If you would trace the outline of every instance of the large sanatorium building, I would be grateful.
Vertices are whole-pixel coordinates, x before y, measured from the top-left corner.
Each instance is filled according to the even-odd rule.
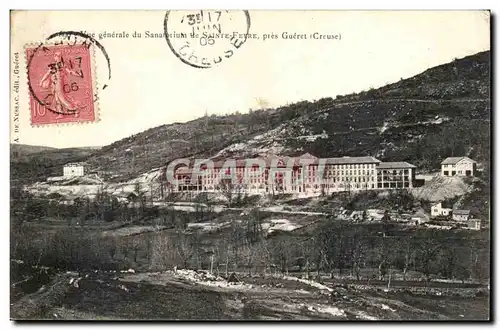
[[[372,156],[355,157],[319,158],[307,153],[297,157],[273,156],[232,160],[209,160],[205,163],[191,161],[187,164],[181,164],[170,168],[172,180],[168,183],[172,192],[188,191],[193,192],[216,192],[230,188],[239,192],[249,194],[272,194],[276,193],[310,195],[328,194],[343,191],[386,189],[401,189],[413,187],[415,179],[415,166],[405,162],[382,162]]]

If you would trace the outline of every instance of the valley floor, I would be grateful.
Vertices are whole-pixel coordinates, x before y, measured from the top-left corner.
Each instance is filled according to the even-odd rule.
[[[477,290],[475,296],[463,295],[461,289],[457,289],[452,293],[438,294],[439,290],[430,291],[426,294],[418,294],[400,290],[382,290],[375,287],[360,289],[355,286],[331,284],[324,286],[316,282],[289,277],[256,276],[250,277],[240,274],[237,283],[230,283],[224,279],[206,273],[184,270],[151,273],[128,273],[96,272],[84,274],[68,273],[58,275],[54,281],[36,293],[25,296],[11,304],[11,318],[18,320],[36,318],[56,320],[242,320],[337,320],[341,321],[358,320],[488,320],[489,296],[484,290]]]

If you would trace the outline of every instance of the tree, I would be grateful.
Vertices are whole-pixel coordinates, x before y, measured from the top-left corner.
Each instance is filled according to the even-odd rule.
[[[281,270],[282,275],[288,275],[289,267],[291,263],[291,244],[288,237],[284,236],[279,236],[269,242],[272,244],[271,249],[271,256],[273,263],[279,265],[279,269]]]
[[[416,252],[416,248],[417,248],[415,239],[412,235],[398,237],[395,248],[397,255],[395,261],[395,266],[403,271],[403,280],[406,281],[407,273],[411,267],[415,265]]]
[[[189,235],[178,231],[174,239],[173,237],[174,244],[178,257],[180,257],[183,268],[189,268],[189,261],[194,253],[192,244],[191,239]]]
[[[318,234],[314,241],[316,246],[316,251],[319,251],[323,257],[323,264],[328,267],[331,274],[331,278],[333,278],[335,269],[339,269],[339,275],[341,275],[348,264],[350,260],[348,255],[349,253],[349,244],[346,223],[338,220],[326,223],[325,226],[320,229]]]
[[[295,258],[295,264],[299,269],[301,273],[305,272],[305,277],[309,280],[312,266],[312,262],[317,259],[315,254],[316,248],[316,237],[312,236],[305,239],[300,240],[296,242],[295,247],[296,245],[295,253],[296,251]]]
[[[442,277],[448,278],[452,278],[456,275],[457,259],[456,251],[450,248],[446,248],[438,252],[438,258],[437,263],[439,266],[440,273]]]
[[[142,186],[140,182],[136,182],[135,186],[134,187],[134,193],[138,202],[139,202],[140,207],[140,211],[139,216],[141,216],[144,214],[146,203],[146,197],[142,189]]]
[[[225,244],[226,256],[226,277],[228,274],[229,263],[233,265],[234,269],[237,269],[240,255],[240,249],[241,247],[247,239],[246,235],[246,231],[244,225],[239,223],[233,220],[230,224],[229,230],[224,240]]]
[[[345,181],[343,184],[344,188],[345,193],[346,191],[346,195],[347,201],[346,199],[346,204],[349,204],[351,202],[352,198],[352,189],[351,182],[349,181]],[[349,178],[347,178],[347,180],[351,179]]]
[[[382,237],[380,241],[380,245],[378,246],[377,253],[377,257],[379,277],[380,280],[384,280],[387,273],[387,268],[391,272],[392,263],[390,262],[389,257],[390,254],[389,251],[390,250],[388,244],[387,235],[389,231],[389,224],[391,220],[390,216],[388,211],[386,210],[381,220],[382,224]]]
[[[404,210],[408,210],[412,209],[415,200],[413,196],[406,189],[395,189],[390,192],[390,198],[392,202],[395,206],[400,207]]]
[[[262,218],[260,212],[258,208],[254,208],[250,213],[249,217],[246,220],[246,236],[250,241],[251,242],[256,242],[262,240],[264,237],[264,232],[262,226]]]
[[[245,239],[243,244],[242,247],[243,251],[243,255],[245,259],[245,264],[248,272],[248,276],[251,276],[251,273],[253,265],[256,255],[256,250],[251,241],[247,238],[248,239]]]
[[[418,251],[417,249],[418,262],[419,270],[423,273],[426,278],[426,281],[430,281],[430,275],[436,271],[436,258],[439,252],[442,248],[440,242],[433,237],[433,232],[427,231],[422,234],[419,238]]]
[[[381,220],[383,233],[382,231],[384,238],[388,233],[390,228],[391,218],[388,210],[385,210],[384,214]]]
[[[320,268],[326,268],[327,272],[331,273],[333,278],[333,266],[331,260],[331,253],[332,247],[334,243],[334,239],[329,232],[321,230],[317,236],[315,241],[316,245],[318,261],[318,272]],[[320,264],[323,267],[319,267]]]
[[[366,210],[363,210],[362,217],[362,222],[366,222],[368,220],[368,216]]]
[[[351,253],[350,255],[350,259],[352,272],[356,275],[356,279],[360,281],[360,272],[363,261],[364,255],[364,245],[363,238],[364,232],[361,226],[356,226],[354,232],[349,237],[349,244]]]
[[[137,261],[139,253],[141,246],[141,239],[136,236],[132,239],[131,246],[132,244],[133,255],[133,259],[134,263],[137,263]]]
[[[236,191],[236,188],[231,179],[222,179],[219,184],[219,188],[222,193],[227,200],[228,202],[228,206],[231,207],[232,205],[233,198]]]

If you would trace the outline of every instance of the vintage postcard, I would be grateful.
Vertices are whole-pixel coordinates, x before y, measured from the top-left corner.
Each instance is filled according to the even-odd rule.
[[[317,11],[197,10],[105,11],[11,11],[10,18],[10,316],[12,320],[318,320],[346,321],[416,320],[491,321],[490,298],[491,86],[490,11]]]

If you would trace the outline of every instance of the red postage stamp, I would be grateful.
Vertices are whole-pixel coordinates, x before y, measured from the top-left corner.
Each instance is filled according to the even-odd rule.
[[[28,81],[30,96],[31,125],[43,125],[65,123],[92,122],[96,120],[96,106],[95,102],[97,98],[94,76],[91,49],[86,45],[45,45],[26,49],[26,53],[28,65]]]

